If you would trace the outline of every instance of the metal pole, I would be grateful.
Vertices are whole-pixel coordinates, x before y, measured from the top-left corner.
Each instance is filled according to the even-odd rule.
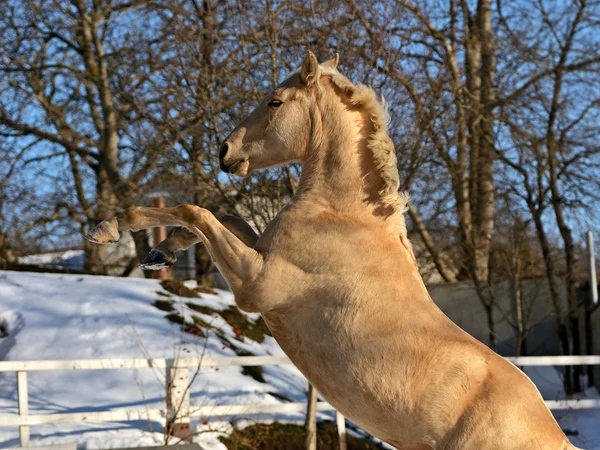
[[[587,243],[589,267],[589,278],[590,294],[585,303],[585,325],[586,347],[586,352],[589,356],[593,354],[593,344],[592,311],[598,303],[598,293],[596,273],[594,244],[592,231],[587,231]],[[588,376],[588,386],[596,385],[595,380],[596,370],[594,366],[588,366],[587,370]]]
[[[590,230],[587,233],[587,241],[589,264],[589,278],[591,293],[592,307],[598,304],[598,292],[595,261],[594,243],[593,234]]]

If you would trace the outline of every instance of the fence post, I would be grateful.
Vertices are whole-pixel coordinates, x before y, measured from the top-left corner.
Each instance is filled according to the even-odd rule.
[[[17,371],[17,383],[18,405],[18,412],[20,416],[28,416],[28,396],[27,371]],[[22,447],[29,447],[30,433],[29,425],[19,425],[20,445]]]
[[[167,412],[165,432],[169,435],[178,438],[187,440],[191,438],[190,419],[190,395],[188,369],[187,365],[182,365],[178,359],[174,360],[170,359],[167,363]]]
[[[339,450],[347,450],[346,437],[345,418],[340,412],[336,410],[336,420],[339,442]]]
[[[316,416],[317,398],[318,394],[316,390],[313,385],[309,383],[308,395],[307,412],[305,424],[306,433],[305,450],[317,450],[317,423]]]

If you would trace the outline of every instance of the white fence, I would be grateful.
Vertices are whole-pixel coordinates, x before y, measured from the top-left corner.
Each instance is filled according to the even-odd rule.
[[[118,410],[80,413],[40,414],[30,415],[28,409],[28,396],[27,373],[39,371],[88,370],[149,369],[161,369],[166,371],[167,380],[173,380],[171,395],[177,398],[178,386],[180,397],[173,400],[171,404],[178,405],[178,417],[174,419],[175,425],[188,425],[191,417],[211,417],[302,412],[307,408],[306,403],[289,403],[269,405],[232,405],[206,406],[189,409],[188,368],[197,368],[201,366],[263,366],[292,364],[288,357],[264,356],[239,357],[159,359],[110,359],[76,360],[6,361],[0,363],[0,372],[13,372],[17,373],[18,415],[0,414],[0,427],[19,427],[21,447],[27,447],[29,443],[29,427],[35,425],[66,423],[107,422],[145,420],[156,420],[165,423],[170,412],[166,409]],[[343,416],[336,412],[339,435],[345,435],[345,422]],[[333,407],[325,402],[317,402],[317,411],[336,411]]]
[[[121,410],[81,413],[40,414],[30,415],[28,411],[28,394],[27,373],[37,371],[93,370],[140,369],[165,369],[168,379],[187,381],[187,369],[201,366],[262,366],[292,364],[288,358],[271,356],[249,356],[247,357],[196,358],[164,359],[106,359],[84,360],[9,361],[0,362],[0,372],[13,372],[17,373],[18,414],[0,414],[0,427],[19,427],[21,447],[27,447],[29,443],[29,426],[46,424],[153,420],[166,421],[169,412],[165,409]],[[306,403],[289,403],[270,405],[234,405],[206,406],[189,410],[189,391],[186,386],[181,410],[187,411],[185,417],[177,418],[182,423],[189,423],[190,417],[210,417],[301,412],[306,410]],[[519,366],[600,365],[600,356],[553,356],[549,357],[510,357],[506,359]],[[583,399],[579,400],[546,400],[549,409],[567,409],[574,408],[583,409],[600,408],[600,399]],[[345,435],[343,415],[336,412],[339,435]],[[335,411],[333,407],[325,402],[318,402],[317,409],[321,411]]]

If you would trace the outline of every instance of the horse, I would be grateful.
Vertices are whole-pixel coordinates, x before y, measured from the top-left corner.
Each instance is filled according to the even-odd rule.
[[[160,226],[179,226],[166,240],[152,250],[142,264],[147,268],[160,268],[174,262],[174,253],[202,241],[234,294],[237,306],[244,311],[261,313],[271,332],[289,358],[332,406],[365,431],[400,450],[446,449],[485,450],[533,449],[554,450],[573,449],[534,385],[523,372],[455,325],[432,301],[423,282],[408,239],[404,217],[408,196],[398,192],[399,176],[394,145],[388,133],[388,109],[370,87],[354,84],[337,69],[339,56],[320,65],[313,52],[308,52],[300,68],[265,96],[255,110],[232,131],[218,151],[221,170],[244,177],[253,171],[297,161],[302,164],[302,173],[294,196],[259,237],[245,221],[231,216],[220,221],[209,211],[195,204],[164,208],[133,207],[93,228],[86,238],[97,243],[117,242],[121,232]]]

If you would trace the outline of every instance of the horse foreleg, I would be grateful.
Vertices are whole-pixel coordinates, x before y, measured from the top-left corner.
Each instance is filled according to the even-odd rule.
[[[148,270],[159,270],[174,265],[177,260],[176,252],[185,250],[194,245],[202,242],[202,238],[185,228],[180,227],[173,230],[166,239],[154,247],[143,260],[141,263],[141,268]]]
[[[104,221],[92,229],[87,236],[90,241],[98,243],[110,243],[118,241],[121,232],[138,230],[152,227],[167,226],[184,227],[201,239],[219,270],[231,288],[236,297],[236,301],[242,309],[258,311],[254,299],[252,285],[261,273],[264,263],[262,256],[248,244],[250,240],[256,241],[247,230],[239,237],[216,219],[214,215],[207,210],[193,205],[183,205],[178,207],[168,208],[155,208],[133,207],[111,219]],[[174,239],[176,246],[183,245],[189,235],[178,234],[179,238]],[[234,227],[243,229],[238,221]],[[174,245],[170,242],[164,245]]]
[[[176,252],[185,250],[194,245],[201,243],[202,239],[194,233],[184,228],[175,228],[168,237],[168,238],[153,248],[150,252],[144,259],[141,264],[144,269],[151,270],[158,270],[173,265],[177,261]],[[258,236],[250,226],[241,218],[234,216],[224,216],[219,219],[222,225],[228,229],[247,245],[251,248],[255,246]]]

